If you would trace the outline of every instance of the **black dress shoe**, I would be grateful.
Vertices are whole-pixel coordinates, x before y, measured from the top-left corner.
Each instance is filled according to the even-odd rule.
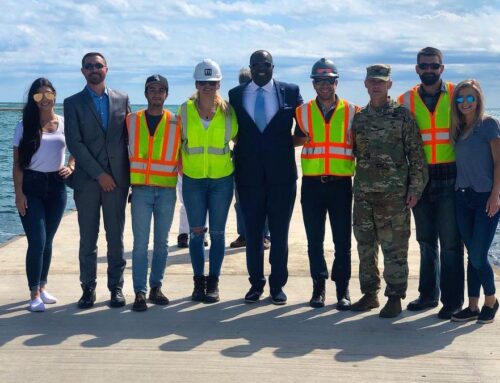
[[[272,290],[271,291],[271,302],[276,305],[285,305],[287,302],[287,297],[286,295],[281,288],[280,289]]]
[[[450,320],[454,314],[457,314],[462,310],[462,306],[450,306],[444,305],[440,310],[437,315],[439,319]]]
[[[252,287],[247,293],[245,296],[244,301],[247,303],[255,303],[259,300],[263,293],[263,291],[261,290],[256,289]]]
[[[111,291],[111,295],[110,304],[111,307],[123,307],[126,303],[125,299],[123,295],[122,290],[121,288],[115,288],[115,289]]]
[[[436,300],[430,299],[424,298],[426,297],[419,296],[416,300],[412,301],[407,305],[407,309],[410,311],[420,311],[428,308],[432,308],[437,307],[439,302]]]
[[[81,297],[78,302],[78,307],[83,309],[92,307],[96,299],[96,296],[95,289],[91,288],[83,288],[83,293]]]

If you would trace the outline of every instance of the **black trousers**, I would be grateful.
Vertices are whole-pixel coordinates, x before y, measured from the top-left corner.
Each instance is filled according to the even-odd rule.
[[[264,267],[263,235],[266,216],[268,217],[269,230],[271,237],[271,246],[269,256],[269,261],[271,265],[271,273],[269,277],[270,290],[278,290],[286,284],[288,276],[287,264],[288,260],[288,239],[289,227],[296,196],[296,182],[291,184],[252,186],[237,186],[246,229],[246,257],[250,283],[255,289],[262,290],[265,284]]]
[[[347,286],[351,275],[351,238],[352,216],[352,184],[351,177],[322,177],[314,177],[304,176],[302,181],[301,196],[301,202],[303,214],[303,219],[308,242],[308,253],[311,277],[315,279],[327,279],[329,275],[324,253],[324,243],[326,219],[328,213],[335,252],[331,275],[331,279],[336,282],[338,286]]]

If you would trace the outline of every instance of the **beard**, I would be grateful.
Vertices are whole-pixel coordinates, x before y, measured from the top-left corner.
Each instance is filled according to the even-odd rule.
[[[103,82],[104,80],[104,76],[103,76],[99,73],[91,73],[91,74],[87,76],[87,81],[94,85],[97,85]]]
[[[440,79],[440,76],[434,73],[425,73],[419,76],[423,84],[428,86],[436,84]]]

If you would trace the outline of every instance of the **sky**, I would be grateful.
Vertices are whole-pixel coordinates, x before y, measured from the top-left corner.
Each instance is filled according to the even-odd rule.
[[[275,79],[298,84],[305,101],[315,96],[309,77],[313,63],[323,57],[332,59],[338,67],[340,78],[337,93],[353,103],[364,105],[369,100],[363,84],[367,64],[390,63],[393,73],[393,86],[390,93],[395,97],[420,81],[415,73],[416,53],[425,46],[438,47],[444,54],[444,79],[455,82],[474,77],[483,85],[487,107],[500,107],[500,0],[481,1],[349,0],[336,1],[310,0],[243,0],[239,1],[213,0],[98,0],[76,1],[44,0],[38,1],[0,0],[0,102],[23,102],[33,80],[41,76],[49,78],[57,89],[58,102],[84,88],[85,82],[80,70],[82,56],[89,51],[100,51],[107,59],[109,70],[106,82],[109,87],[126,92],[134,104],[144,104],[144,81],[150,74],[159,73],[168,78],[170,86],[167,104],[180,104],[194,92],[193,69],[203,58],[211,58],[220,64],[223,75],[221,93],[226,99],[228,90],[236,85],[239,69],[248,66],[250,54],[259,49],[266,49],[274,56]]]

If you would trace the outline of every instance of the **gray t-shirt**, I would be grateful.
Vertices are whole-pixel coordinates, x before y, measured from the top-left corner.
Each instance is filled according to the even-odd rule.
[[[471,188],[477,192],[491,192],[493,186],[494,166],[490,143],[494,139],[500,138],[500,122],[493,117],[487,116],[473,128],[473,131],[466,137],[458,141],[455,145],[457,171],[456,188]]]

